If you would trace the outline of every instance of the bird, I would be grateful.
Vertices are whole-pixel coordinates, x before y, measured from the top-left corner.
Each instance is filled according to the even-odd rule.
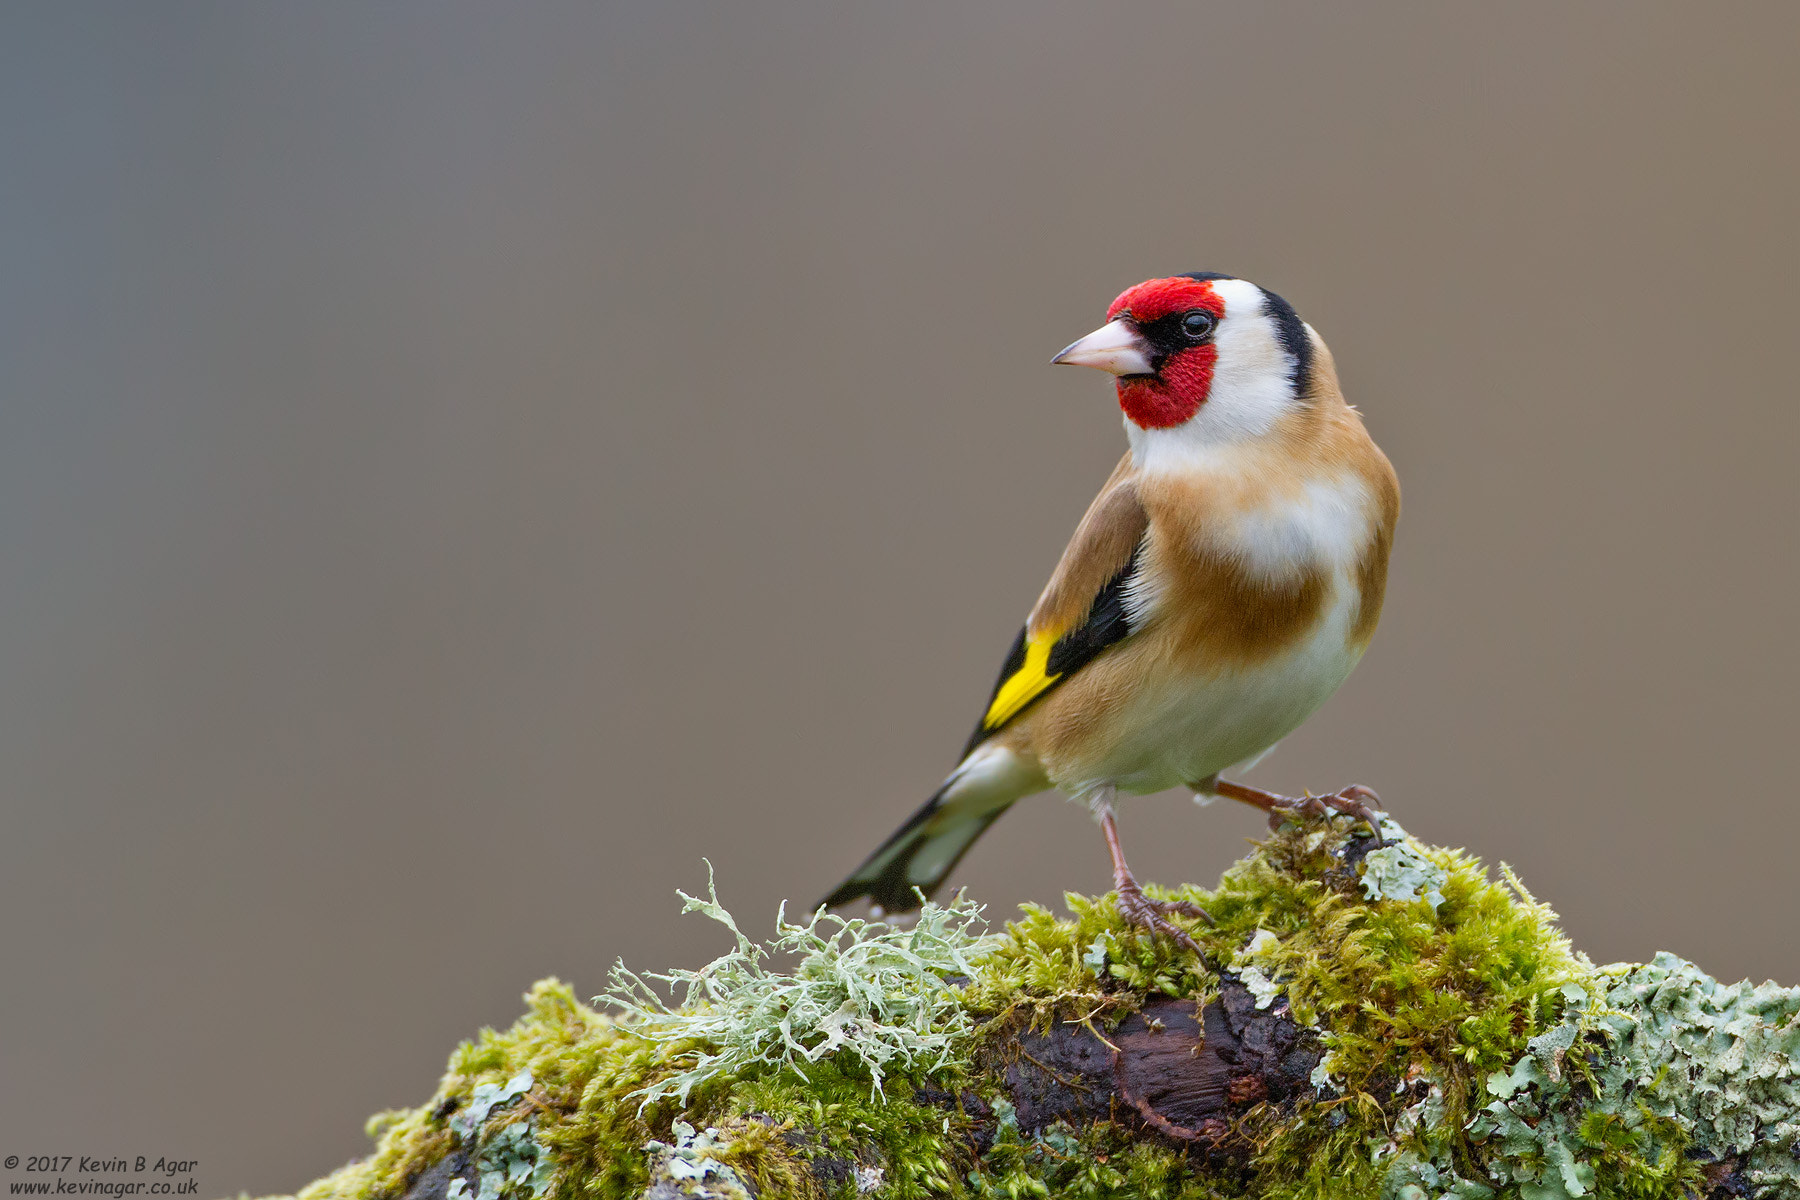
[[[1246,771],[1336,692],[1368,647],[1381,611],[1401,494],[1395,471],[1343,394],[1329,347],[1282,296],[1238,276],[1195,272],[1141,281],[1113,299],[1102,326],[1056,353],[1051,363],[1090,367],[1111,375],[1129,446],[1087,510],[1008,653],[989,700],[957,764],[932,797],[819,904],[831,908],[867,898],[878,917],[914,911],[937,890],[977,838],[1019,799],[1053,789],[1089,806],[1108,844],[1118,909],[1131,925],[1198,947],[1173,916],[1211,920],[1198,906],[1147,898],[1120,848],[1116,797],[1186,787],[1204,804],[1220,795],[1264,809],[1272,823],[1338,812],[1362,819],[1380,839],[1375,792],[1358,784],[1327,795],[1284,796],[1221,777]]]

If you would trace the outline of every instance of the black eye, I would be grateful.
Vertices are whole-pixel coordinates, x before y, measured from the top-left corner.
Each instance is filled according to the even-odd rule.
[[[1213,332],[1216,322],[1212,314],[1204,310],[1197,309],[1184,313],[1180,323],[1183,334],[1190,340],[1196,342],[1202,341]]]

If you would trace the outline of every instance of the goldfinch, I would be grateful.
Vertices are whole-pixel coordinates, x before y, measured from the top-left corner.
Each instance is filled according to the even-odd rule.
[[[1222,794],[1281,816],[1337,809],[1374,822],[1371,791],[1357,786],[1327,797],[1292,799],[1219,778],[1222,772],[1247,769],[1331,696],[1361,658],[1379,619],[1400,495],[1396,475],[1341,392],[1332,356],[1323,341],[1283,298],[1240,277],[1204,272],[1147,280],[1114,299],[1103,326],[1065,348],[1051,361],[1096,368],[1113,375],[1129,448],[1091,505],[1014,643],[962,759],[933,797],[821,903],[836,906],[867,896],[881,911],[908,912],[936,889],[972,844],[1015,800],[1053,787],[1091,806],[1108,842],[1121,911],[1135,924],[1193,943],[1168,916],[1206,914],[1145,898],[1120,849],[1113,806],[1116,795],[1188,786],[1203,800]]]

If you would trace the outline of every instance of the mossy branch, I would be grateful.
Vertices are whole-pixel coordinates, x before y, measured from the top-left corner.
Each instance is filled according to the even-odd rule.
[[[1031,905],[1001,933],[984,935],[976,905],[929,906],[913,928],[825,917],[779,927],[766,947],[743,935],[713,894],[686,903],[732,928],[736,947],[703,969],[648,977],[682,989],[673,1005],[621,965],[601,1011],[552,980],[532,989],[524,1018],[459,1047],[434,1099],[372,1120],[375,1153],[302,1191],[300,1200],[515,1200],[889,1197],[1374,1198],[1800,1197],[1800,989],[1719,983],[1677,957],[1598,968],[1568,947],[1551,913],[1503,866],[1497,881],[1465,853],[1422,846],[1389,821],[1380,842],[1337,821],[1280,831],[1229,870],[1213,892],[1190,886],[1159,894],[1205,906],[1217,924],[1190,926],[1200,954],[1127,930],[1108,898],[1066,897],[1066,918]]]

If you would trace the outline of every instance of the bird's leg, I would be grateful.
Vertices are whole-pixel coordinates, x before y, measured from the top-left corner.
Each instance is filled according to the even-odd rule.
[[[1277,828],[1284,819],[1292,818],[1321,817],[1334,812],[1366,822],[1377,840],[1381,840],[1380,813],[1373,805],[1379,803],[1379,796],[1371,789],[1362,785],[1352,785],[1330,795],[1296,798],[1283,796],[1246,785],[1214,778],[1210,783],[1211,790],[1220,795],[1259,807],[1268,814],[1271,828]]]
[[[1188,934],[1166,918],[1172,913],[1202,920],[1212,926],[1213,920],[1201,907],[1186,901],[1159,901],[1147,897],[1131,871],[1124,857],[1117,830],[1113,805],[1114,789],[1109,787],[1097,793],[1090,803],[1104,833],[1111,856],[1118,909],[1128,924],[1146,929],[1153,934],[1163,933],[1190,950],[1201,952],[1198,943]]]

